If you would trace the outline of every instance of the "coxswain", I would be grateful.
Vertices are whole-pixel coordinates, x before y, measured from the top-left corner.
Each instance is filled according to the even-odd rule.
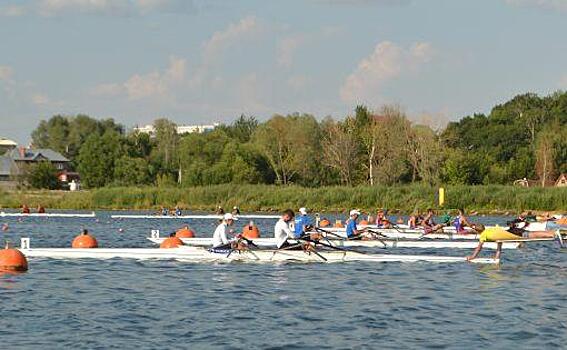
[[[239,220],[237,218],[233,217],[233,215],[229,213],[223,215],[223,219],[221,223],[217,227],[214,232],[213,237],[213,249],[231,249],[234,241],[228,238],[232,231],[230,227],[233,225],[235,220]]]
[[[295,218],[295,222],[294,231],[296,236],[299,237],[303,235],[307,232],[312,229],[313,226],[311,218],[309,217],[307,209],[304,207],[298,209],[300,214]]]
[[[473,225],[467,220],[469,219],[465,216],[465,212],[464,209],[458,209],[458,214],[456,218],[454,219],[453,224],[458,234],[462,234],[467,233],[465,227],[470,227]]]
[[[37,209],[37,213],[42,214],[46,213],[45,212],[45,208],[43,206],[39,205],[38,205]]]
[[[25,204],[23,204],[22,207],[22,214],[30,214],[30,210],[28,206]]]
[[[288,209],[283,212],[281,217],[276,224],[274,228],[274,236],[276,243],[278,249],[288,249],[297,245],[298,249],[302,246],[299,244],[293,244],[288,241],[288,239],[295,239],[301,237],[295,234],[290,227],[290,223],[294,220],[295,214],[292,209]]]
[[[238,216],[240,215],[240,211],[238,207],[239,206],[234,206],[231,213],[232,213],[233,216]]]
[[[347,221],[346,231],[346,235],[348,239],[359,239],[363,238],[363,234],[367,232],[367,228],[366,228],[359,230],[357,227],[357,221],[360,215],[361,215],[360,211],[356,209],[352,209],[349,213],[349,218]]]
[[[512,225],[506,229],[497,226],[486,229],[483,224],[474,224],[470,227],[479,234],[480,234],[479,243],[472,254],[466,258],[469,260],[473,260],[478,256],[482,249],[485,242],[498,242],[510,240],[513,241],[533,239],[556,239],[562,247],[563,245],[563,240],[560,231],[528,231]],[[499,259],[501,253],[502,245],[498,243],[494,259]]]

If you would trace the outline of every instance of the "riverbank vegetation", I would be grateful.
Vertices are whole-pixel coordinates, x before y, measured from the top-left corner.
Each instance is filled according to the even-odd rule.
[[[407,213],[432,207],[437,208],[437,188],[423,184],[384,186],[360,186],[352,187],[340,186],[309,188],[297,186],[253,185],[225,185],[200,186],[187,188],[173,187],[109,187],[77,192],[53,191],[26,191],[6,193],[0,193],[0,206],[17,208],[22,204],[34,207],[40,204],[51,209],[70,209],[83,210],[106,209],[146,209],[157,210],[162,206],[170,208],[178,206],[184,209],[213,211],[218,204],[228,209],[237,204],[243,211],[273,211],[306,206],[315,211],[328,211],[345,212],[350,208],[359,208],[365,210],[374,210],[381,208]],[[444,209],[464,208],[482,213],[503,214],[507,212],[518,212],[526,209],[543,211],[548,210],[563,212],[567,211],[567,188],[527,188],[497,185],[470,186],[464,185],[451,185],[446,188],[446,201]]]
[[[55,116],[39,125],[32,135],[33,145],[40,148],[52,148],[70,158],[80,173],[83,187],[92,189],[106,187],[134,186],[183,187],[187,189],[175,191],[199,194],[207,185],[233,184],[225,188],[238,188],[245,184],[266,184],[302,186],[287,189],[265,188],[284,197],[285,202],[257,200],[260,207],[283,205],[287,200],[285,193],[301,193],[305,191],[328,198],[326,191],[335,195],[338,202],[321,200],[334,207],[341,207],[345,193],[383,193],[384,187],[404,184],[453,185],[477,185],[512,184],[515,179],[536,179],[542,184],[549,184],[561,173],[567,172],[567,93],[558,92],[546,97],[529,94],[520,95],[505,103],[494,107],[489,115],[476,114],[448,124],[442,131],[410,121],[400,107],[384,106],[375,110],[359,105],[351,115],[336,121],[330,117],[320,120],[309,114],[276,115],[262,123],[253,117],[243,116],[230,125],[223,125],[208,133],[177,135],[175,123],[164,118],[154,122],[155,132],[153,136],[135,132],[126,133],[123,127],[112,120],[96,120],[86,116]],[[156,203],[152,198],[165,190],[145,188],[146,195],[132,189],[132,196],[149,196],[149,203]],[[101,196],[112,193],[120,193],[121,189],[105,189],[91,193]],[[355,186],[379,186],[362,190]],[[396,187],[391,193],[399,193],[403,187]],[[412,201],[424,197],[419,193]],[[546,192],[553,198],[558,197],[552,192]],[[353,188],[338,189],[339,185]],[[510,197],[514,191],[502,196]],[[239,202],[248,197],[238,197]]]

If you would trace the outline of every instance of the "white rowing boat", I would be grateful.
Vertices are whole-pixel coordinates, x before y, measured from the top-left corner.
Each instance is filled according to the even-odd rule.
[[[408,231],[393,229],[374,229],[370,231],[380,234],[387,238],[398,239],[428,239],[435,240],[433,239],[454,240],[478,240],[480,235],[471,233],[469,234],[461,234],[446,232],[448,233],[434,233],[426,234],[421,230],[406,230]],[[332,237],[333,234],[341,237],[346,238],[346,230],[342,228],[325,228],[320,230],[320,233],[328,232],[327,236]]]
[[[20,250],[27,258],[74,259],[115,259],[160,260],[176,260],[186,262],[312,262],[334,263],[339,262],[425,262],[448,263],[467,262],[466,257],[419,255],[368,254],[352,251],[339,251],[335,250],[327,251],[320,251],[316,253],[299,250],[270,250],[214,251],[198,247],[181,247],[170,249],[146,248],[103,248],[85,249],[63,248],[31,248],[29,244],[29,238],[22,238],[22,246]],[[485,258],[479,258],[470,262],[482,264],[498,264],[501,259]]]
[[[322,242],[336,247],[353,248],[434,248],[445,249],[449,248],[456,249],[474,249],[479,244],[474,241],[457,241],[435,240],[398,240],[394,239],[372,240],[337,240],[329,239]],[[206,247],[212,246],[212,238],[180,238],[187,246]],[[276,240],[273,238],[259,238],[253,240],[254,244],[263,248],[276,248]],[[517,242],[509,243],[507,242],[503,244],[503,249],[517,249],[521,244]],[[155,244],[161,244],[166,238],[153,236],[146,238]],[[496,249],[497,243],[493,242],[486,242],[483,248],[492,249]]]
[[[96,217],[96,212],[84,213],[31,213],[27,214],[23,213],[14,213],[0,212],[0,217],[40,217],[63,218],[92,218]]]
[[[157,219],[164,220],[187,219],[214,219],[218,220],[222,219],[222,215],[181,215],[177,216],[161,215],[135,215],[137,214],[129,215],[111,215],[111,218],[116,219]],[[249,214],[251,215],[241,215],[235,216],[239,219],[279,219],[280,215]]]

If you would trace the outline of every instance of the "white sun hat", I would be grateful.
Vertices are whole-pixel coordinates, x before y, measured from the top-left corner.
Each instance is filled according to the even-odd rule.
[[[239,219],[237,218],[230,213],[225,213],[227,214],[224,214],[223,218],[225,221],[230,220],[235,220],[235,221]]]
[[[354,209],[352,210],[351,210],[349,214],[350,216],[357,215],[361,215],[361,212],[359,210],[355,209]]]
[[[299,207],[299,212],[303,215],[307,215],[307,209],[304,207],[300,208]]]

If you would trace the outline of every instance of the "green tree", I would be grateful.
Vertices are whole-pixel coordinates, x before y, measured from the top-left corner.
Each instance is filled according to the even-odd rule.
[[[114,171],[114,182],[119,185],[131,186],[148,184],[150,181],[149,166],[147,161],[142,158],[132,158],[124,155],[115,162]]]
[[[120,135],[114,131],[108,131],[103,135],[94,134],[87,138],[78,155],[78,168],[81,176],[82,183],[87,187],[102,187],[113,182],[114,178],[115,163],[118,158],[122,154],[120,144]]]
[[[32,188],[41,189],[48,189],[53,190],[59,187],[58,175],[58,171],[55,166],[51,163],[47,161],[42,161],[29,166],[27,170],[26,179],[29,184]]]

